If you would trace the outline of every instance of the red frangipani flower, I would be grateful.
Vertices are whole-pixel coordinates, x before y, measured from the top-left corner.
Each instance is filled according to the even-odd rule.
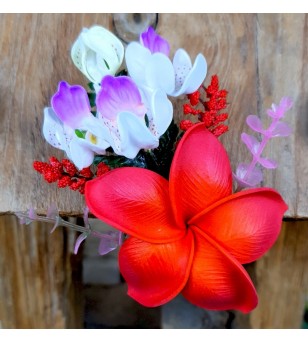
[[[254,261],[260,257],[273,245],[280,231],[282,217],[287,207],[280,195],[274,189],[264,188],[251,189],[232,194],[232,182],[231,169],[227,154],[222,145],[201,123],[188,130],[178,145],[171,167],[169,182],[159,175],[149,170],[137,168],[119,168],[87,183],[85,193],[87,205],[95,216],[130,236],[121,247],[119,255],[120,270],[128,285],[128,294],[141,304],[152,307],[164,304],[180,293],[193,304],[211,310],[237,309],[247,313],[257,306],[257,295],[252,282],[242,265]]]

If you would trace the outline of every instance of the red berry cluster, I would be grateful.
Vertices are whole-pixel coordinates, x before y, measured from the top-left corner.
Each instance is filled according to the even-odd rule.
[[[217,137],[228,131],[228,126],[222,123],[228,119],[228,113],[218,113],[222,110],[226,108],[227,104],[226,98],[228,93],[226,90],[219,90],[219,80],[217,75],[212,76],[210,85],[208,87],[200,86],[199,90],[191,94],[187,95],[189,102],[183,105],[183,110],[185,115],[193,115],[198,116],[198,121],[205,123],[207,128]],[[183,131],[187,130],[195,124],[197,124],[190,120],[182,120],[180,123],[180,127]],[[201,92],[209,99],[207,101],[201,100]]]
[[[56,157],[52,156],[49,160],[49,163],[46,162],[36,161],[33,162],[33,168],[38,172],[43,175],[44,179],[49,183],[57,182],[57,187],[62,188],[69,187],[71,190],[78,191],[82,194],[84,194],[85,186],[86,182],[93,179],[94,175],[90,168],[91,167],[83,168],[82,170],[78,170],[74,164],[70,161],[68,159],[64,159],[60,162]],[[98,165],[96,175],[98,176],[102,175],[111,169],[104,163],[102,162]]]

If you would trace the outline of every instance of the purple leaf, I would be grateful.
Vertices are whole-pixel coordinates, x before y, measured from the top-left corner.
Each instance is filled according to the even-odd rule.
[[[274,129],[272,131],[268,132],[268,136],[269,135],[272,137],[285,137],[289,136],[292,132],[292,128],[287,124],[283,122],[277,122]]]
[[[21,225],[28,225],[26,218],[20,217],[19,220]],[[31,220],[30,222],[32,222]]]
[[[150,50],[152,54],[158,52],[165,54],[167,56],[169,55],[170,47],[168,41],[163,38],[155,32],[155,30],[151,27],[150,26],[147,30],[140,35],[140,43],[145,47]]]
[[[124,240],[124,234],[121,232],[119,232],[118,235],[118,245],[121,246],[123,244]]]
[[[61,81],[58,86],[58,90],[53,96],[51,100],[52,107],[58,118],[65,124],[74,129],[79,129],[82,125],[82,121],[88,117],[92,117],[90,105],[89,100],[87,93],[83,87],[76,85],[71,86],[67,83],[65,81]]]
[[[248,188],[253,187],[259,184],[263,179],[262,171],[259,168],[255,167],[247,174],[250,165],[243,163],[242,163],[238,165],[236,172],[236,174],[232,174],[240,187],[241,188]]]
[[[87,228],[91,228],[90,227],[88,216],[89,212],[89,208],[86,206],[84,209],[83,218],[85,227]]]
[[[274,169],[277,168],[278,165],[276,161],[269,159],[260,157],[259,156],[258,161],[264,168],[270,169]]]
[[[249,115],[246,120],[247,125],[253,130],[257,132],[263,132],[262,122],[261,122],[260,118],[255,115]]]
[[[35,210],[33,209],[35,208],[30,208],[29,211],[29,219],[34,220],[38,219],[37,218],[37,215]]]
[[[59,212],[57,206],[53,203],[52,203],[47,210],[47,218],[49,218],[55,220],[55,223],[53,227],[50,232],[51,235],[59,225]]]
[[[77,254],[80,246],[83,241],[88,237],[88,233],[81,233],[78,237],[75,244],[74,249],[74,254]]]
[[[59,224],[57,220],[56,221],[54,225],[50,231],[50,234],[52,234],[58,226]]]
[[[29,219],[28,215],[24,215],[26,214],[23,212],[15,212],[15,214],[19,219],[19,223],[22,225],[26,225],[30,224],[33,220]]]
[[[288,97],[283,97],[280,102],[279,105],[273,104],[272,103],[272,108],[267,110],[267,114],[271,117],[277,119],[279,119],[283,117],[286,111],[287,111],[292,107],[293,103],[293,101]]]
[[[53,203],[48,207],[47,212],[47,217],[51,219],[55,219],[59,216],[59,212],[57,207],[56,204]]]
[[[104,255],[114,250],[121,244],[122,244],[122,234],[121,232],[117,232],[111,231],[107,233],[102,235],[103,236],[100,240],[100,242],[98,250],[100,255]]]
[[[242,141],[243,141],[252,154],[255,155],[258,151],[260,144],[260,142],[253,136],[249,135],[245,133],[242,133],[241,136]]]
[[[122,112],[129,112],[133,113],[139,117],[144,117],[146,110],[145,106],[142,102],[141,95],[136,85],[131,78],[125,76],[115,77],[108,75],[103,78],[101,85],[101,89],[97,96],[96,102],[98,110],[102,116],[110,120],[116,120],[119,113]]]

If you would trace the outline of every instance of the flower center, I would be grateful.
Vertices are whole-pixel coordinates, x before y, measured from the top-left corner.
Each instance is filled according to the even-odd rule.
[[[95,145],[97,145],[98,140],[96,136],[91,133],[89,133],[88,138],[91,143]]]

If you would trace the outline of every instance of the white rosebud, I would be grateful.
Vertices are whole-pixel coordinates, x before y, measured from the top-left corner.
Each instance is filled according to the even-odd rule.
[[[94,26],[89,29],[84,28],[73,45],[71,52],[71,56],[74,63],[81,72],[91,81],[96,84],[100,83],[102,79],[105,75],[115,75],[115,74],[121,65],[124,57],[124,48],[121,42],[114,34],[102,27],[98,26]]]

